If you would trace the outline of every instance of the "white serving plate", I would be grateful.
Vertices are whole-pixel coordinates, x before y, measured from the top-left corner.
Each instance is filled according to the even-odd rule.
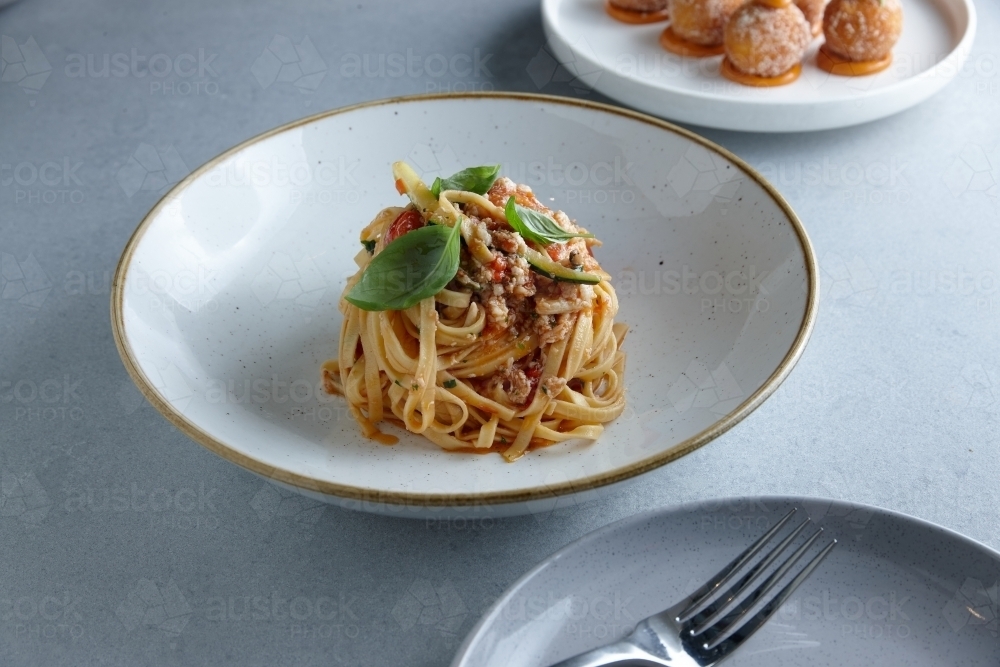
[[[625,636],[638,621],[679,601],[716,573],[794,506],[826,530],[822,541],[837,537],[838,545],[779,611],[724,664],[734,667],[830,666],[937,667],[941,665],[992,666],[1000,663],[998,588],[1000,581],[1000,553],[940,526],[887,510],[838,501],[776,497],[726,499],[653,511],[600,528],[552,555],[510,587],[480,620],[456,655],[451,667],[542,667]]]
[[[664,51],[657,40],[666,24],[626,25],[605,14],[602,0],[542,0],[543,26],[553,53],[578,80],[614,99],[657,116],[702,126],[742,131],[791,132],[830,129],[863,123],[898,113],[931,97],[960,72],[970,52],[976,29],[976,15],[972,0],[903,0],[904,30],[894,50],[894,62],[889,69],[869,77],[833,76],[815,66],[815,56],[823,37],[815,39],[804,60],[802,76],[792,84],[774,88],[755,88],[733,83],[718,74],[722,56],[702,59],[683,58]]]
[[[116,342],[128,372],[149,400],[184,433],[216,453],[263,476],[320,499],[360,509],[411,516],[497,516],[542,511],[567,498],[582,499],[678,457],[715,438],[754,410],[784,380],[805,346],[817,309],[817,271],[813,251],[798,219],[773,188],[737,158],[693,134],[647,116],[607,106],[559,98],[498,93],[398,98],[327,112],[257,136],[204,165],[172,189],[143,220],[124,250],[113,285],[112,318]],[[422,437],[388,428],[403,439],[392,448],[364,439],[340,400],[318,392],[320,363],[335,356],[341,318],[337,305],[346,278],[354,272],[359,232],[382,207],[398,204],[389,164],[403,157],[429,178],[476,164],[501,162],[507,175],[533,186],[539,197],[570,213],[606,242],[597,255],[620,293],[620,319],[632,325],[626,344],[628,408],[595,443],[567,443],[531,453],[511,465],[497,455],[448,454]]]

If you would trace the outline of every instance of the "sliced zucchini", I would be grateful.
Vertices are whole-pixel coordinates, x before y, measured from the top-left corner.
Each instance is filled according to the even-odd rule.
[[[447,201],[443,207],[440,202],[412,168],[406,162],[400,161],[392,165],[393,175],[411,201],[427,222],[434,220],[438,223],[450,226],[460,221],[459,211]]]
[[[533,270],[551,279],[565,282],[589,284],[596,284],[602,281],[601,276],[573,269],[562,265],[552,260],[546,255],[527,247],[525,254],[525,258]]]

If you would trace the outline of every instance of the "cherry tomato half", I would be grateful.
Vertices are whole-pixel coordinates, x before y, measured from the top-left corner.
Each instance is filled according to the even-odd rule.
[[[413,209],[409,209],[402,212],[390,225],[385,236],[385,243],[387,244],[399,237],[409,232],[424,226],[424,221],[420,213]]]

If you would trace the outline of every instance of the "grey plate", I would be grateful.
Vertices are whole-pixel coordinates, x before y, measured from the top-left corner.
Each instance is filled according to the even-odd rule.
[[[544,561],[507,590],[471,632],[453,661],[453,667],[543,666],[626,635],[639,620],[674,603],[713,574],[795,505],[841,542],[823,564],[772,619],[726,665],[788,665],[1000,665],[998,593],[1000,553],[952,531],[912,517],[864,505],[818,499],[763,497],[730,499],[654,511],[606,526],[576,541]]]

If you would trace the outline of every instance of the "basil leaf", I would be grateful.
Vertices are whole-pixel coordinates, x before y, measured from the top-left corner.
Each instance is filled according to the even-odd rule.
[[[435,198],[439,197],[441,192],[445,190],[456,190],[473,192],[482,195],[488,191],[498,176],[500,169],[500,165],[492,165],[490,166],[482,166],[464,169],[445,179],[435,178],[430,189]]]
[[[509,224],[516,231],[524,238],[544,246],[556,242],[564,241],[578,237],[592,238],[594,234],[568,232],[561,227],[550,217],[531,209],[517,205],[515,199],[512,195],[508,200],[505,209],[505,214]]]
[[[369,254],[373,254],[375,249],[376,244],[376,240],[366,240],[361,242],[362,244]]]
[[[372,311],[395,310],[404,310],[437,293],[456,275],[458,269],[461,240],[459,224],[452,226],[430,225],[409,232],[392,241],[368,263],[361,278],[345,297],[347,301],[364,310]]]

